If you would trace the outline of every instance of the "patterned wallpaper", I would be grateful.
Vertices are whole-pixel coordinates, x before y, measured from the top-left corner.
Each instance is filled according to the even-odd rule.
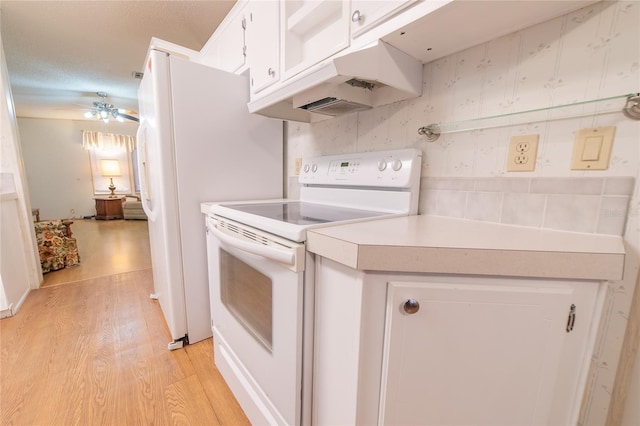
[[[422,187],[421,198],[451,179],[473,181],[473,189],[485,178],[526,179],[534,185],[550,178],[558,178],[557,184],[574,186],[578,192],[583,188],[582,179],[624,177],[623,182],[631,182],[627,193],[632,196],[614,209],[623,217],[614,233],[623,233],[628,250],[625,280],[609,284],[604,314],[588,384],[589,393],[583,408],[581,424],[605,425],[638,268],[640,248],[640,196],[638,188],[640,165],[640,122],[627,119],[620,113],[597,114],[579,118],[555,120],[551,111],[540,122],[443,134],[436,142],[429,142],[416,132],[419,127],[433,123],[457,121],[640,92],[640,1],[608,1],[598,3],[574,12],[440,59],[424,65],[424,94],[418,98],[312,124],[288,123],[287,169],[293,197],[295,194],[295,158],[349,152],[415,147],[423,149]],[[616,130],[609,170],[604,171],[571,171],[570,164],[575,134],[579,129],[615,125]],[[506,172],[506,159],[510,136],[534,133],[540,135],[535,172]],[[467,200],[495,199],[494,195],[470,191],[465,196]],[[558,195],[540,193],[534,196],[553,200],[569,209],[573,206],[563,202]],[[433,213],[437,208],[422,198],[420,213]],[[438,193],[440,205],[450,206],[451,200]],[[576,210],[568,213],[583,217],[585,212]],[[576,107],[590,112],[593,106]],[[603,205],[593,202],[594,209]],[[640,376],[640,365],[634,370]],[[614,109],[624,104],[619,100]]]

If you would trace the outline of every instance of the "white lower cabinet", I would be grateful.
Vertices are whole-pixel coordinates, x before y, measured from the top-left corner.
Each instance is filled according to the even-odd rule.
[[[547,280],[518,278],[444,276],[421,274],[369,274],[354,270],[321,257],[316,264],[316,320],[314,372],[314,423],[319,425],[340,424],[435,425],[569,425],[577,422],[603,297],[603,283],[592,281]]]

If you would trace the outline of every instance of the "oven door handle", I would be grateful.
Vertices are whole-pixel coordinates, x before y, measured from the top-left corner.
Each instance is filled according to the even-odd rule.
[[[217,238],[222,242],[230,246],[245,252],[264,257],[293,267],[296,263],[296,253],[295,249],[289,250],[276,248],[276,247],[249,242],[232,236],[220,230],[214,225],[212,226],[207,226],[207,229]]]

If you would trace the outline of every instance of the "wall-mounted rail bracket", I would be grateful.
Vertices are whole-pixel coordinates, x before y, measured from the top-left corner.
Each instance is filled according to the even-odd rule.
[[[429,124],[431,125],[420,127],[417,132],[421,135],[425,136],[427,140],[431,142],[437,140],[440,135],[440,127],[436,124]]]
[[[636,94],[635,96],[630,95],[627,99],[627,101],[622,111],[624,115],[628,118],[635,120],[640,120],[640,94]]]
[[[632,93],[623,95],[559,105],[548,107],[477,118],[452,122],[434,123],[418,128],[418,134],[425,136],[428,142],[432,142],[437,140],[441,134],[509,126],[532,123],[606,114],[622,112],[625,117],[634,120],[640,120],[640,93]],[[625,104],[620,108],[620,99],[625,99]]]

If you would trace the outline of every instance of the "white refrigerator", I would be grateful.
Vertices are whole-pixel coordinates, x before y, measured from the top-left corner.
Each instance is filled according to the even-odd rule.
[[[283,185],[283,122],[248,113],[249,85],[246,77],[228,73],[152,48],[147,57],[143,78],[138,91],[140,124],[138,131],[138,171],[140,180],[142,204],[148,218],[154,289],[152,297],[158,299],[171,335],[169,349],[178,349],[185,343],[195,343],[212,335],[208,287],[205,222],[199,206],[202,202],[266,198],[281,198]]]

